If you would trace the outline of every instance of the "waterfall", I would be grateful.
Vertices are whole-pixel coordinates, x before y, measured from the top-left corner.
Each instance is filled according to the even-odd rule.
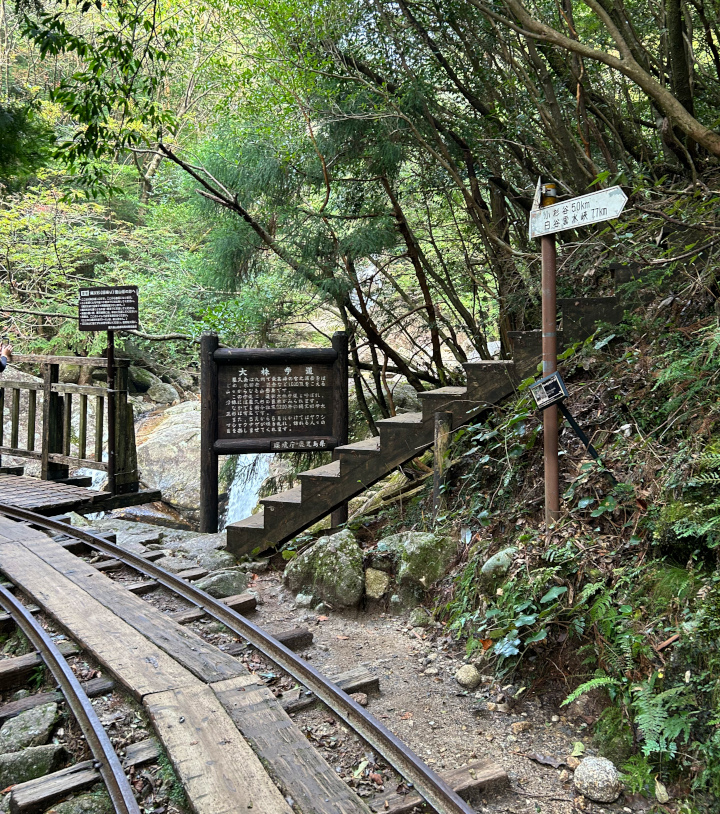
[[[270,462],[274,456],[270,453],[258,453],[239,456],[234,478],[229,490],[227,511],[223,527],[245,518],[251,514],[258,501],[260,487],[269,474]]]

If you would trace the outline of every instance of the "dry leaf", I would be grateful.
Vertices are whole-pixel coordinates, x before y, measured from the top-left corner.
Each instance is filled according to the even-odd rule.
[[[524,756],[543,765],[547,765],[556,768],[566,765],[564,760],[558,758],[553,756],[536,753],[520,753]]]

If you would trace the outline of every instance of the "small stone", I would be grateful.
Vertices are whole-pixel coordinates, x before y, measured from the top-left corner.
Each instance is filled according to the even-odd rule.
[[[475,689],[481,682],[481,675],[475,667],[469,664],[461,666],[455,674],[455,680],[463,687],[470,690]]]
[[[366,693],[359,692],[349,694],[351,698],[362,707],[366,707],[368,704],[368,697]]]
[[[307,608],[311,607],[314,603],[315,599],[313,593],[308,593],[302,592],[297,594],[295,600],[296,606],[303,608]]]
[[[320,614],[325,614],[329,611],[329,606],[323,602],[319,602],[314,608],[314,612]]]
[[[623,788],[619,772],[611,761],[605,758],[589,757],[584,759],[580,765],[575,771],[573,780],[576,791],[594,802],[605,803],[614,802],[619,796]]]
[[[578,757],[569,756],[565,758],[565,762],[569,769],[574,771],[580,765],[581,761]]]
[[[487,560],[481,568],[481,580],[487,585],[492,585],[507,574],[512,564],[513,558],[518,549],[515,547],[508,547],[498,552]]]
[[[51,809],[51,814],[111,814],[114,810],[111,800],[105,791],[103,790],[80,795],[55,805]]]
[[[570,778],[570,774],[567,770],[563,769],[559,774],[559,778],[560,782],[567,782]]]
[[[29,696],[30,694],[29,690],[25,689],[20,689],[14,693],[11,697],[12,700],[20,700]]]
[[[506,714],[510,712],[509,704],[503,703],[498,703],[488,702],[487,707],[489,711],[497,712]]]
[[[515,735],[531,730],[533,727],[532,723],[528,721],[519,721],[511,724],[511,730]]]
[[[438,668],[434,667],[429,667],[424,671],[424,675],[431,676],[435,676],[439,674],[439,672]]]
[[[560,721],[560,717],[557,715],[553,715],[551,718],[551,722],[556,723]]]

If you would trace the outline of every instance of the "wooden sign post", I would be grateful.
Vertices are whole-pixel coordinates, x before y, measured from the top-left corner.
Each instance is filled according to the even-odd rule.
[[[201,508],[200,531],[216,533],[218,525],[218,455],[270,452],[325,452],[347,443],[348,433],[347,336],[339,331],[332,338],[332,348],[262,349],[219,349],[217,335],[210,333],[203,334],[201,341]],[[346,506],[333,512],[333,524],[346,522]]]
[[[539,178],[530,217],[529,237],[541,239],[542,319],[542,353],[543,377],[548,377],[557,371],[557,312],[556,289],[556,233],[604,221],[618,217],[627,202],[627,197],[619,186],[591,193],[561,202],[557,201],[555,183],[543,184]],[[545,523],[547,531],[559,515],[558,417],[558,406],[554,403],[543,410],[545,489]]]
[[[138,288],[133,286],[123,287],[80,289],[79,296],[79,331],[106,331],[107,335],[108,439],[108,491],[112,494],[116,494],[116,457],[117,439],[116,390],[115,383],[114,334],[116,330],[139,330],[139,320]]]

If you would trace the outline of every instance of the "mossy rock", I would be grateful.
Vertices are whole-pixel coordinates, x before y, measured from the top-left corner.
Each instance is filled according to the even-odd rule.
[[[35,779],[49,773],[55,769],[64,751],[64,746],[57,744],[44,745],[26,748],[21,751],[5,754],[0,754],[0,783],[2,788]]]
[[[285,570],[284,577],[285,584],[295,593],[311,594],[333,608],[353,607],[357,605],[362,597],[364,589],[364,577],[362,552],[352,533],[347,529],[333,535],[319,539],[311,548],[289,563]]]
[[[98,786],[97,789],[90,792],[81,794],[71,799],[66,800],[51,807],[45,814],[113,814],[114,809],[109,796],[104,789]]]
[[[457,552],[456,543],[448,537],[424,532],[403,532],[383,538],[378,544],[378,554],[386,553],[391,555],[395,562],[397,582],[402,585],[416,586],[427,590],[447,573]]]

